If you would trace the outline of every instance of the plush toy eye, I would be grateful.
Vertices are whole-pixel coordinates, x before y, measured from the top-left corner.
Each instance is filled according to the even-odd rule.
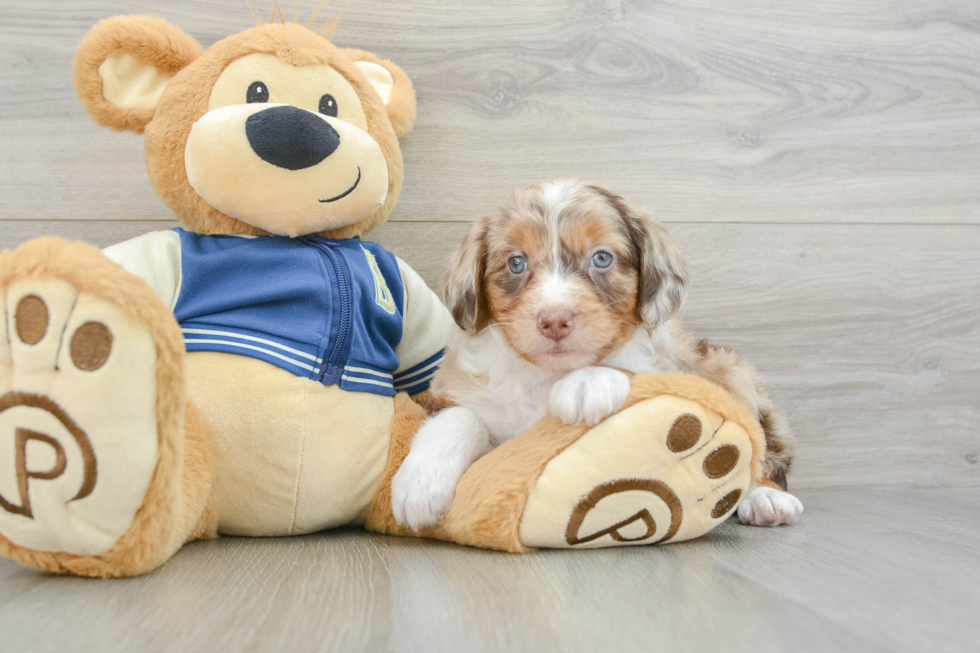
[[[338,116],[338,107],[335,98],[330,94],[325,94],[320,98],[319,105],[319,113],[329,116],[334,117]]]
[[[603,250],[599,250],[592,256],[591,262],[593,266],[602,269],[607,268],[613,263],[613,257],[610,252]]]
[[[520,274],[527,270],[527,261],[523,256],[515,255],[510,258],[508,262],[508,268],[511,273],[516,274]]]
[[[254,81],[249,87],[247,91],[246,98],[247,103],[264,103],[269,101],[269,91],[267,86],[261,81]]]

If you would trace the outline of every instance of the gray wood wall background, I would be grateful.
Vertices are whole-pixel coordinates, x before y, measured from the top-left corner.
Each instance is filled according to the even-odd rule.
[[[790,485],[808,488],[859,486],[980,486],[980,3],[973,0],[825,0],[816,4],[768,0],[410,0],[335,0],[324,15],[344,12],[334,42],[369,49],[400,64],[415,82],[420,107],[416,129],[403,140],[407,179],[400,205],[389,223],[370,235],[414,265],[432,285],[472,219],[491,209],[512,187],[559,174],[598,178],[665,221],[693,265],[693,289],[681,315],[698,333],[740,349],[765,373],[798,433],[798,457]],[[141,138],[97,128],[76,101],[70,82],[70,61],[80,37],[99,19],[121,13],[154,13],[184,28],[205,46],[254,23],[244,0],[173,0],[163,3],[110,0],[0,0],[0,247],[11,247],[38,235],[55,234],[104,246],[175,223],[146,180]],[[269,16],[271,1],[252,0],[260,16]],[[315,10],[316,0],[300,0],[301,18]]]

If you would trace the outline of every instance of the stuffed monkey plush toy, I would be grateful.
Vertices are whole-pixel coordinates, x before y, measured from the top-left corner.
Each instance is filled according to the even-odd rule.
[[[183,229],[151,233],[104,250],[45,237],[0,254],[0,423],[0,553],[36,569],[98,577],[135,576],[160,566],[187,541],[225,534],[266,536],[308,533],[355,522],[378,532],[411,535],[390,514],[390,483],[425,415],[426,392],[453,323],[443,305],[409,266],[361,235],[385,221],[397,202],[404,175],[398,137],[411,130],[416,101],[410,81],[398,67],[365,51],[341,49],[300,24],[260,25],[222,40],[205,51],[186,33],[156,17],[116,17],[96,25],[75,54],[74,80],[80,100],[98,124],[144,134],[147,166],[155,190],[182,223]],[[760,426],[723,390],[695,377],[661,375],[636,378],[625,408],[594,428],[547,420],[478,461],[463,478],[447,518],[418,535],[508,551],[547,547],[590,547],[677,541],[699,536],[728,516],[759,474],[764,444]]]

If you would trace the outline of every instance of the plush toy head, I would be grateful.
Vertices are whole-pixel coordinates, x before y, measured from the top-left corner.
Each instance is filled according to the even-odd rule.
[[[415,116],[415,96],[410,80],[396,65],[361,50],[342,50],[300,24],[263,24],[222,40],[205,51],[189,35],[159,18],[126,15],[105,20],[90,31],[75,55],[73,78],[80,100],[99,125],[145,134],[147,166],[155,190],[188,229],[205,234],[270,234],[297,236],[316,233],[333,239],[357,236],[383,223],[398,200],[402,179],[402,160],[397,138],[410,130]]]

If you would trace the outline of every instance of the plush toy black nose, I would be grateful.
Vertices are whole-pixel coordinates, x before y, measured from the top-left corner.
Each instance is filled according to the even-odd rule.
[[[290,170],[299,170],[316,165],[332,154],[340,144],[339,134],[334,128],[316,114],[293,106],[278,106],[259,111],[246,119],[246,134],[253,151],[266,162]]]

